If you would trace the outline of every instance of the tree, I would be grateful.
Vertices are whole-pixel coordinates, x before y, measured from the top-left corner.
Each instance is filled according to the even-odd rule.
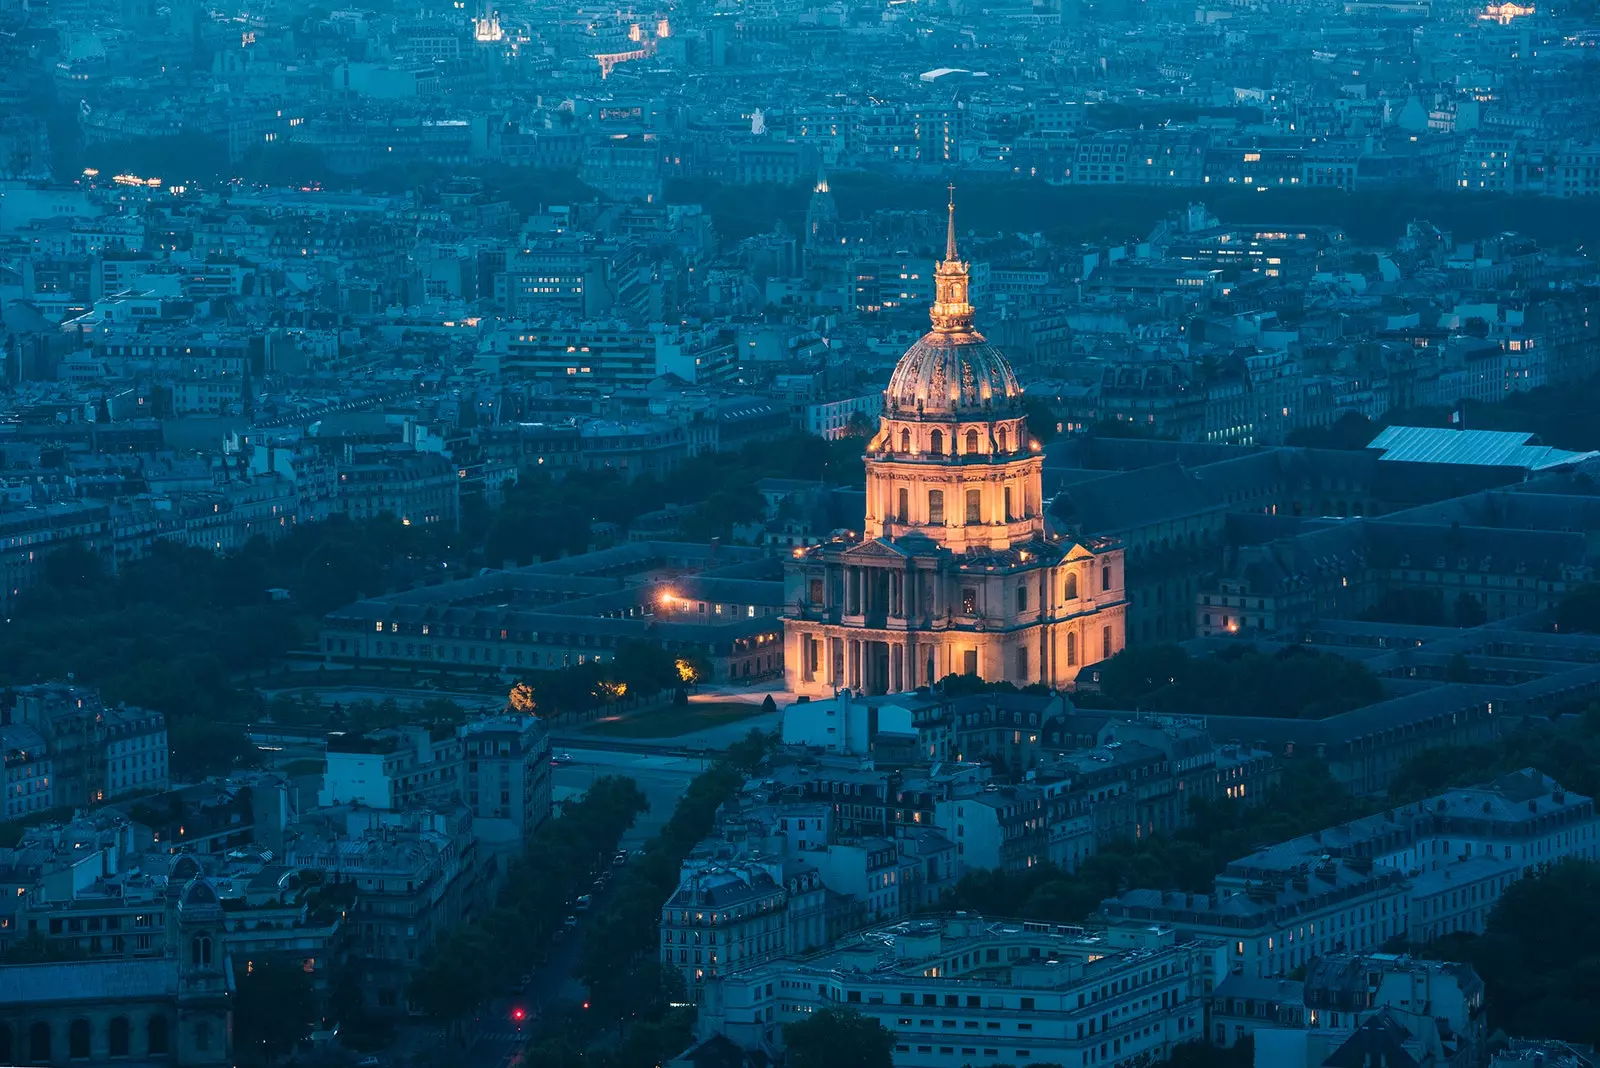
[[[1377,603],[1362,614],[1362,618],[1367,621],[1401,623],[1425,626],[1445,626],[1445,614],[1442,594],[1437,590],[1415,589],[1393,589],[1386,591]]]
[[[856,438],[865,441],[874,436],[877,428],[875,420],[858,411],[853,413],[848,420],[845,430],[845,437]]]
[[[828,1007],[814,1013],[804,1020],[784,1025],[783,1032],[787,1051],[786,1068],[893,1068],[894,1034],[877,1021],[847,1007]]]
[[[1484,981],[1492,1025],[1511,1034],[1534,1034],[1588,1044],[1600,1042],[1600,914],[1592,907],[1600,892],[1600,867],[1592,862],[1569,859],[1510,884],[1490,914],[1485,934],[1478,938],[1460,938],[1448,947],[1430,947],[1430,953],[1445,951],[1472,964]]]
[[[609,667],[611,678],[624,687],[627,695],[638,697],[649,697],[678,684],[679,679],[674,656],[655,643],[638,641],[626,641],[618,650]]]
[[[1100,693],[1075,698],[1081,706],[1143,709],[1158,712],[1320,719],[1382,699],[1382,683],[1363,664],[1333,655],[1317,653],[1294,644],[1267,655],[1249,647],[1234,647],[1212,656],[1192,657],[1175,645],[1130,646],[1100,665]]]
[[[447,932],[426,949],[407,989],[407,996],[412,1005],[457,1034],[466,1016],[491,993],[491,977],[497,973],[500,959],[497,945],[479,928],[470,924],[461,924]]]
[[[105,568],[101,558],[80,545],[72,544],[56,550],[45,556],[42,563],[43,581],[46,586],[57,591],[90,591],[106,580]]]
[[[214,775],[226,775],[242,767],[249,767],[255,763],[258,753],[241,727],[196,716],[186,716],[168,720],[168,738],[171,749],[170,767],[174,777],[186,780],[195,780]]]
[[[1567,592],[1558,605],[1556,615],[1557,630],[1564,632],[1600,632],[1600,583],[1585,583]]]
[[[435,697],[423,701],[418,710],[418,719],[423,725],[443,727],[457,727],[465,720],[465,711],[458,703],[449,698]]]
[[[1047,445],[1058,436],[1058,416],[1046,400],[1036,396],[1028,396],[1025,401],[1028,431],[1032,438],[1042,445]]]
[[[237,983],[234,1023],[240,1051],[269,1064],[292,1052],[312,1029],[316,1014],[311,975],[298,962],[272,957],[261,957],[248,963]]]
[[[1453,611],[1455,625],[1464,628],[1479,626],[1487,622],[1487,613],[1483,604],[1475,594],[1464,592],[1457,597]]]

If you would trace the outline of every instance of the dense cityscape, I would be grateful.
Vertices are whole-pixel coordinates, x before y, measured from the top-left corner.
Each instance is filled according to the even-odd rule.
[[[1592,0],[949,0],[672,0],[645,7],[477,0],[367,0],[338,9],[282,0],[0,0],[0,1066],[427,1068],[1597,1068],[1600,1056],[1600,267],[1600,10]]]

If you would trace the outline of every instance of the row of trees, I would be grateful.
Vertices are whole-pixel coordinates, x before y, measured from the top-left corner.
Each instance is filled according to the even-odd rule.
[[[623,643],[611,659],[602,663],[590,662],[565,668],[524,673],[512,699],[513,705],[550,719],[587,717],[640,705],[670,691],[675,702],[682,703],[691,684],[710,676],[710,665],[700,653],[675,654],[649,642],[631,641]]]
[[[589,922],[575,971],[590,993],[582,1012],[547,1016],[538,1041],[528,1052],[529,1062],[552,1068],[618,1068],[661,1063],[690,1044],[693,1017],[684,1007],[682,975],[659,962],[658,927],[661,908],[676,889],[681,865],[691,849],[712,830],[718,808],[739,790],[748,774],[757,767],[771,746],[770,737],[754,732],[730,747],[714,765],[691,782],[663,828],[636,860],[629,864],[607,901]],[[596,1041],[608,1032],[615,1032],[604,1042]]]
[[[442,533],[384,518],[355,522],[337,517],[291,530],[274,544],[257,538],[238,551],[222,555],[169,542],[159,542],[144,556],[109,573],[102,558],[79,547],[65,547],[44,558],[40,584],[24,592],[0,632],[0,687],[71,678],[100,688],[106,699],[157,709],[168,715],[173,774],[184,779],[226,772],[251,760],[254,753],[238,725],[255,717],[256,697],[239,679],[271,669],[290,650],[309,640],[324,613],[359,596],[407,585],[439,572],[438,564],[451,549]],[[272,590],[287,590],[289,599],[276,598]]]
[[[633,779],[610,776],[597,779],[580,800],[568,803],[559,817],[546,821],[529,840],[523,856],[513,864],[495,907],[474,922],[464,922],[439,937],[426,950],[407,992],[410,1003],[457,1034],[472,1011],[528,969],[568,913],[571,903],[588,889],[598,871],[605,869],[623,834],[649,805]]]
[[[1176,645],[1129,646],[1101,665],[1099,695],[1075,697],[1081,705],[1203,715],[1257,716],[1283,718],[1319,719],[1381,700],[1381,681],[1357,661],[1292,646],[1273,654],[1263,654],[1250,647],[1231,648],[1215,656],[1193,657]]]
[[[1505,774],[1531,767],[1553,777],[1567,789],[1593,798],[1600,789],[1600,703],[1576,715],[1567,716],[1556,722],[1525,721],[1519,728],[1495,739],[1491,744],[1435,746],[1418,752],[1401,768],[1390,785],[1389,796],[1400,801],[1415,801],[1455,787],[1484,783]]]
[[[1487,609],[1475,594],[1464,591],[1458,592],[1447,612],[1444,595],[1439,589],[1387,589],[1379,602],[1363,613],[1361,618],[1368,621],[1399,623],[1424,626],[1438,626],[1475,627],[1487,622]]]
[[[529,473],[507,492],[504,504],[494,515],[483,539],[482,558],[487,565],[526,564],[584,550],[589,545],[591,524],[610,523],[625,526],[642,515],[670,505],[691,506],[683,522],[684,536],[692,541],[731,536],[734,525],[758,521],[764,513],[764,502],[754,485],[763,478],[778,477],[856,485],[864,478],[861,460],[865,439],[854,437],[835,442],[798,432],[770,441],[751,442],[738,452],[701,454],[662,476],[649,475],[627,483],[614,472],[591,472],[582,479],[554,480],[548,474]]]
[[[1566,202],[1543,198],[1517,198],[1462,192],[1385,190],[1381,193],[1300,188],[1212,187],[1206,189],[1205,203],[1223,222],[1253,219],[1266,213],[1345,228],[1358,243],[1388,243],[1404,233],[1407,223],[1423,217],[1462,237],[1484,236],[1508,227],[1552,246],[1565,246],[1600,239],[1600,211],[1585,203],[1574,216]],[[959,222],[979,232],[1038,233],[1065,242],[1116,240],[1147,233],[1161,217],[1183,210],[1194,197],[1194,190],[1166,187],[1050,185],[1046,182],[964,177],[961,181]],[[789,221],[791,233],[801,231],[811,185],[732,187],[697,180],[670,184],[666,193],[670,202],[702,204],[713,217],[719,233],[740,237],[771,231],[775,217]],[[922,207],[942,212],[947,195],[946,176],[922,180],[860,172],[841,172],[829,177],[842,218],[852,218],[886,207]]]
[[[389,516],[357,521],[338,516],[293,528],[273,543],[261,537],[226,555],[163,541],[111,574],[101,557],[80,547],[65,547],[44,558],[40,583],[20,597],[0,631],[0,687],[66,678],[99,687],[109,700],[150,707],[168,715],[174,774],[182,779],[225,773],[254,759],[241,726],[263,711],[244,680],[274,669],[289,651],[311,640],[325,613],[360,598],[465,574],[484,564],[524,563],[588,549],[594,522],[625,523],[668,502],[699,505],[689,537],[727,536],[734,523],[760,518],[762,503],[754,482],[770,476],[858,482],[862,442],[831,443],[800,433],[732,453],[703,455],[661,479],[553,482],[531,474],[512,489],[499,511],[470,510],[458,530],[439,525],[405,525]],[[550,711],[586,711],[622,698],[619,682],[635,700],[681,683],[677,662],[645,647],[619,652],[622,663],[599,672],[544,673],[530,680]]]

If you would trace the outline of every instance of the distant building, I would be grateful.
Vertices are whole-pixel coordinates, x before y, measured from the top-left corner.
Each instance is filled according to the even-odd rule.
[[[470,721],[458,727],[400,727],[330,741],[318,802],[323,806],[358,804],[384,811],[430,808],[444,809],[463,803],[473,812],[475,836],[489,843],[523,842],[551,815],[548,731],[535,716],[509,713]]]
[[[1284,975],[1330,953],[1372,953],[1394,938],[1421,944],[1451,933],[1481,933],[1495,901],[1513,881],[1567,857],[1594,859],[1600,852],[1600,827],[1592,799],[1571,793],[1533,769],[1522,769],[1483,786],[1452,790],[1424,801],[1264,848],[1227,864],[1210,895],[1154,890],[1129,890],[1102,903],[1102,913],[1114,926],[1164,922],[1195,935],[1225,939],[1229,974],[1263,978]]]
[[[71,684],[49,683],[12,688],[0,696],[0,724],[0,745],[4,745],[5,809],[17,818],[52,807],[86,807],[137,792],[161,792],[169,786],[166,718],[161,712],[104,704],[96,690]]]
[[[464,800],[474,813],[474,833],[482,840],[521,843],[531,836],[551,814],[550,739],[544,723],[532,715],[507,714],[468,722],[458,732],[462,747]]]
[[[0,1062],[37,1064],[104,1063],[190,1068],[222,1068],[233,1065],[231,1006],[234,990],[233,962],[225,950],[224,913],[214,888],[198,875],[188,881],[172,880],[164,897],[150,907],[165,916],[166,953],[132,960],[114,959],[0,966]]]
[[[453,671],[498,672],[559,668],[609,660],[629,641],[648,641],[683,657],[698,656],[710,664],[713,680],[743,680],[774,676],[783,669],[780,565],[761,550],[740,547],[638,540],[621,546],[362,601],[328,614],[321,639],[322,653],[333,663],[382,662]],[[671,582],[659,580],[661,568],[682,576]]]

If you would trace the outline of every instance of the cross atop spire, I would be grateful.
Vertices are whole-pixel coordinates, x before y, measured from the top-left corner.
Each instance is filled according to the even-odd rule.
[[[959,262],[956,237],[954,193],[955,187],[952,182],[948,187],[949,197],[947,231],[947,243],[945,260],[952,263]]]

